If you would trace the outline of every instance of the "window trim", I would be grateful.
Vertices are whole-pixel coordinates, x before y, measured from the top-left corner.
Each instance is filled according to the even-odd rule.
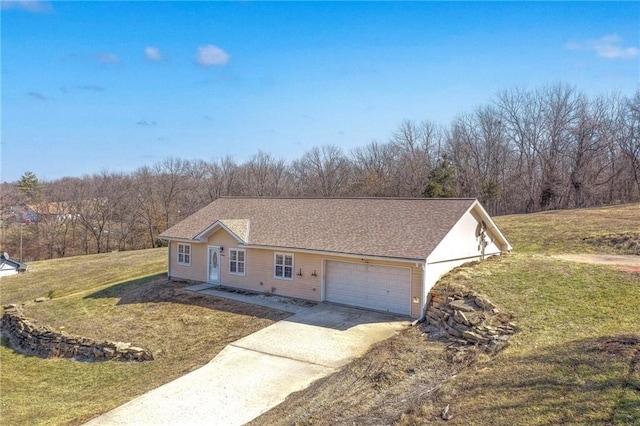
[[[177,265],[187,266],[191,266],[191,255],[192,253],[191,248],[191,244],[187,243],[177,243],[177,254],[176,261]],[[182,252],[180,251],[182,247]],[[182,261],[180,260],[182,256]]]
[[[295,267],[295,257],[293,253],[275,252],[274,255],[274,264],[273,275],[275,279],[279,279],[292,281],[294,279]],[[285,268],[291,267],[291,276],[286,278]],[[282,266],[282,276],[277,275],[276,271],[278,266]],[[291,257],[291,266],[286,266],[286,259],[287,255]],[[277,260],[278,255],[283,256],[283,263],[278,265]]]
[[[238,248],[229,248],[228,265],[228,273],[231,275],[246,276],[246,268],[247,264],[246,249]],[[238,252],[243,252],[243,260],[241,261],[238,260],[237,255]],[[237,272],[238,268],[238,264],[243,263],[243,272]],[[231,266],[234,261],[236,264],[236,272],[232,272]],[[232,252],[236,252],[236,260],[232,260]]]

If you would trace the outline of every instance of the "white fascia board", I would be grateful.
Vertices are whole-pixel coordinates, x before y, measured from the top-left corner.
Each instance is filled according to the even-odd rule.
[[[470,211],[475,208],[480,214],[482,218],[488,225],[487,230],[493,232],[501,241],[506,247],[506,251],[508,252],[512,250],[512,247],[506,238],[501,232],[493,220],[488,213],[479,202],[477,199],[472,205],[469,210]]]
[[[450,233],[454,231],[460,222],[464,219],[467,214],[471,214],[471,211],[474,210],[478,213],[481,219],[484,220],[487,225],[487,230],[492,232],[500,242],[500,245],[506,246],[505,250],[501,249],[501,253],[507,252],[512,250],[511,246],[504,236],[500,231],[495,223],[477,200],[472,204],[451,228],[438,244],[427,257],[426,262],[428,264],[432,264],[458,260],[469,259],[477,257],[476,255],[459,257],[451,259],[446,259],[434,260],[432,257],[433,254],[438,252],[438,248],[446,241]]]
[[[234,238],[236,239],[239,244],[245,244],[245,241],[227,227],[225,224],[218,220],[199,234],[194,237],[193,239],[200,242],[206,242],[209,235],[213,233],[216,229],[222,228]]]
[[[185,238],[165,237],[157,237],[160,239],[164,241],[171,242],[176,242],[193,243],[197,243],[200,242],[193,239]]]
[[[320,250],[307,249],[291,247],[260,245],[242,244],[243,247],[247,248],[291,252],[298,252],[328,256],[344,257],[356,259],[378,260],[383,261],[391,261],[407,263],[413,263],[417,267],[423,267],[425,263],[425,259],[405,258],[382,256],[369,255],[349,253]]]

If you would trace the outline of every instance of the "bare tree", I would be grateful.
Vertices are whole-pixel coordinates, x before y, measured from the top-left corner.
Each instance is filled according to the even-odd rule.
[[[635,200],[640,199],[640,90],[637,90],[632,98],[628,100],[627,107],[627,111],[625,115],[625,120],[624,129],[621,136],[621,147],[624,154],[628,161],[630,174],[632,177],[636,187]]]
[[[432,123],[427,121],[417,124],[408,120],[401,123],[399,129],[394,132],[390,141],[393,145],[397,160],[395,180],[399,186],[397,195],[417,197],[421,195],[428,183],[428,177],[431,170],[440,157],[442,147],[444,139],[444,131]]]
[[[500,211],[500,195],[503,190],[508,187],[512,171],[505,127],[496,108],[491,106],[477,108],[473,114],[462,115],[453,121],[447,140],[447,149],[455,167],[460,195],[467,197],[478,197],[489,210],[493,212]]]
[[[542,179],[542,173],[538,157],[541,147],[544,129],[543,124],[543,106],[540,100],[535,94],[519,89],[500,92],[495,103],[496,107],[500,113],[500,120],[505,126],[508,142],[515,155],[515,169],[514,178],[516,185],[525,196],[514,200],[517,204],[512,207],[514,211],[523,212],[532,212],[537,210],[540,193],[540,183]]]
[[[341,194],[347,186],[350,175],[350,163],[347,157],[343,153],[341,149],[332,145],[326,145],[319,148],[315,147],[303,155],[302,159],[296,160],[293,164],[293,172],[295,181],[299,185],[302,195],[311,195],[321,197],[333,197]]]
[[[351,156],[352,160],[353,174],[352,185],[349,191],[351,195],[362,196],[372,196],[376,197],[397,195],[397,187],[394,183],[395,168],[397,163],[394,146],[390,143],[381,143],[373,141],[364,147],[354,149]]]
[[[180,202],[185,192],[189,190],[187,175],[188,167],[188,162],[178,158],[170,157],[153,165],[153,170],[157,183],[157,194],[162,211],[163,219],[162,230],[167,229],[192,212],[182,212],[181,207],[187,205]]]
[[[567,201],[572,200],[572,207],[580,207],[594,203],[587,198],[588,194],[592,194],[589,198],[593,199],[593,194],[597,187],[610,181],[615,178],[615,173],[611,174],[610,160],[607,156],[615,139],[615,113],[611,99],[599,98],[590,103],[585,97],[580,97],[576,120],[570,127],[567,137],[566,156],[564,171],[568,179],[568,188],[570,195]],[[568,207],[570,203],[566,203],[563,207]]]
[[[240,167],[242,179],[241,184],[243,194],[250,196],[279,196],[284,194],[289,190],[291,179],[291,175],[288,167],[286,163],[283,159],[276,159],[266,153],[260,151]]]
[[[108,172],[104,171],[99,174],[83,177],[73,189],[72,197],[69,208],[77,214],[77,219],[83,228],[83,246],[85,254],[92,252],[101,253],[109,249],[109,226],[115,205],[119,201],[111,196],[113,188],[113,178]]]

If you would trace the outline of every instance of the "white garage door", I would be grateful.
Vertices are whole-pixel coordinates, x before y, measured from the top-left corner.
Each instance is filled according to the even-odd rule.
[[[333,261],[326,261],[325,269],[326,285],[325,300],[332,302],[400,314],[410,315],[411,299],[411,272],[410,268],[384,266],[368,264]]]

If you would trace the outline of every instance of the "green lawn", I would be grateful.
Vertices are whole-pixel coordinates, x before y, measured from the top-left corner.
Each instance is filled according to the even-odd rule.
[[[40,297],[47,297],[56,298],[115,284],[161,273],[167,273],[167,248],[154,249],[98,254],[32,262],[28,263],[30,269],[28,273],[10,276],[2,279],[0,298],[3,305],[10,303],[27,301]]]
[[[599,253],[632,254],[636,253],[623,253],[618,249],[604,245],[597,246],[586,239],[597,239],[608,235],[635,234],[640,240],[640,204],[628,204],[628,205],[583,209],[554,211],[525,215],[513,215],[496,217],[495,221],[500,229],[512,245],[516,253]]]
[[[522,330],[510,339],[510,346],[494,358],[482,357],[480,362],[465,371],[445,386],[439,397],[440,406],[451,404],[457,414],[455,424],[529,425],[550,424],[600,425],[611,424],[621,425],[640,424],[640,370],[630,371],[634,357],[638,358],[640,347],[640,274],[619,271],[610,267],[570,263],[522,254],[514,254],[506,258],[491,261],[447,276],[446,282],[461,283],[487,295],[504,309],[514,313]]]
[[[640,425],[640,272],[622,272],[617,267],[574,263],[552,259],[548,254],[567,253],[622,253],[613,247],[596,247],[588,242],[589,238],[613,234],[636,233],[640,231],[640,204],[604,208],[551,212],[538,214],[497,217],[496,221],[515,249],[512,254],[460,269],[444,278],[440,285],[451,283],[462,284],[487,295],[504,310],[514,314],[522,330],[511,338],[509,347],[494,357],[485,357],[444,386],[434,400],[425,405],[423,418],[417,417],[417,424],[437,419],[441,408],[450,404],[454,417],[448,423],[463,425]]]
[[[449,404],[454,416],[448,423],[459,425],[640,425],[640,273],[622,271],[615,267],[563,262],[549,255],[563,253],[622,253],[619,247],[593,244],[605,236],[639,233],[640,204],[623,206],[498,217],[496,221],[515,249],[513,253],[469,267],[463,267],[445,277],[440,285],[461,284],[487,295],[503,310],[514,314],[521,330],[511,338],[509,346],[493,357],[484,356],[427,398],[422,407],[412,407],[410,416],[402,416],[403,424],[440,423],[440,409]],[[24,275],[5,278],[0,285],[2,303],[31,300],[41,296],[54,296],[50,301],[26,306],[27,314],[56,328],[90,337],[126,341],[152,350],[157,360],[146,363],[84,363],[61,359],[43,359],[21,356],[5,346],[0,347],[1,424],[77,424],[208,362],[224,345],[284,317],[283,313],[189,293],[163,278],[166,266],[166,249],[135,251],[31,263],[33,270]]]
[[[32,303],[24,307],[26,314],[40,322],[70,333],[100,340],[105,339],[128,342],[152,351],[155,361],[142,363],[106,362],[81,362],[65,359],[44,359],[20,355],[5,345],[0,346],[0,413],[2,425],[41,425],[80,424],[209,362],[227,344],[286,317],[286,313],[197,294],[180,289],[186,284],[168,282],[166,275],[166,248],[90,256],[32,263],[33,270],[23,275],[4,278],[1,284],[3,304],[45,296],[53,291],[53,299],[42,303]]]

